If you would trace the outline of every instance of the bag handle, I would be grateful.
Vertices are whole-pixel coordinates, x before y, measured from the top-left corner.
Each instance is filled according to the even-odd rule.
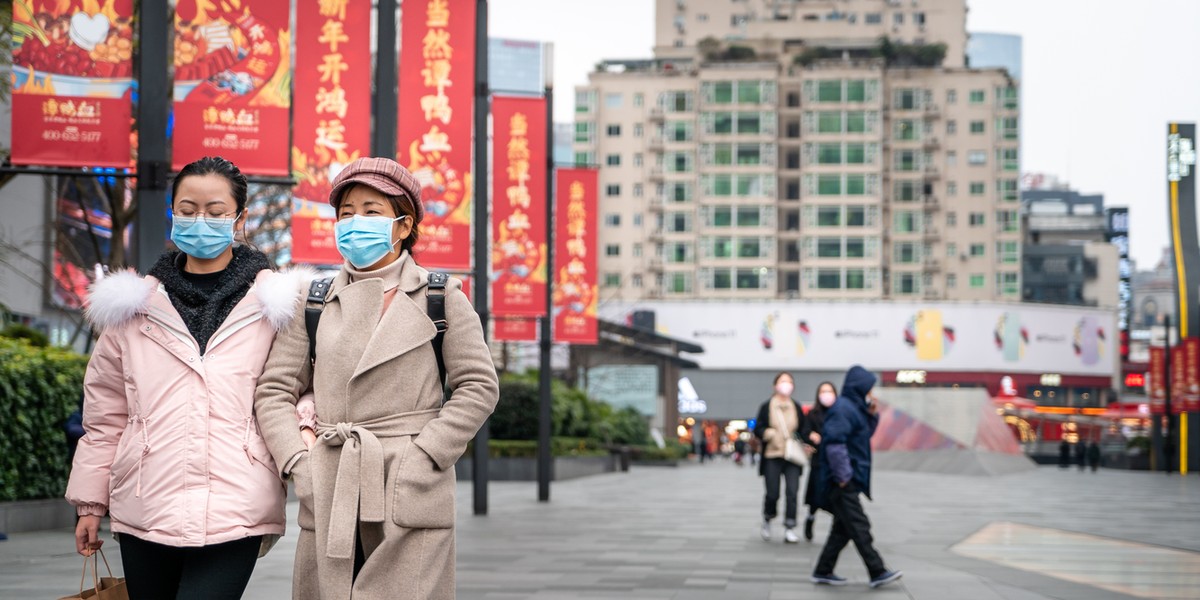
[[[98,573],[98,566],[97,553],[100,559],[103,559],[109,578],[114,577],[109,564],[101,549],[97,549],[91,556],[84,557],[80,586],[80,596],[82,597],[83,594],[89,559],[93,566],[92,572],[93,576],[94,589],[99,593],[100,589],[100,579]]]

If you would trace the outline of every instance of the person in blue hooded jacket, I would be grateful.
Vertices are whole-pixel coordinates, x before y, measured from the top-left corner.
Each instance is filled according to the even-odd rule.
[[[816,479],[818,486],[816,497],[820,507],[834,515],[834,520],[827,540],[811,579],[816,584],[845,585],[848,580],[833,573],[840,553],[849,542],[853,541],[867,568],[870,576],[870,587],[875,588],[899,580],[902,573],[888,569],[874,547],[869,523],[859,496],[863,494],[870,498],[871,453],[870,441],[878,422],[877,409],[872,389],[877,381],[875,376],[861,366],[855,365],[847,372],[841,395],[826,412],[818,464],[819,474]]]

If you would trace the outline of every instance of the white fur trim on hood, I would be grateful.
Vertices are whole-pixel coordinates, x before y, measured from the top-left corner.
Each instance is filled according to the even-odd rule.
[[[296,267],[280,272],[271,274],[261,279],[255,286],[255,293],[262,307],[263,316],[277,332],[285,328],[292,320],[300,303],[306,295],[309,283],[320,276],[316,270],[306,267]]]
[[[122,270],[97,281],[90,286],[89,301],[86,310],[86,317],[94,326],[103,329],[123,324],[137,314],[146,310],[155,287],[155,283],[144,278],[133,270]]]

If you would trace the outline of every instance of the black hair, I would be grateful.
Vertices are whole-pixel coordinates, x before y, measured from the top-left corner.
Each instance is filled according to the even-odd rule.
[[[820,391],[825,385],[829,385],[833,390],[835,396],[838,394],[837,389],[835,384],[829,381],[823,381],[817,386],[814,399],[814,406],[822,406],[820,403]]]
[[[792,378],[794,383],[794,377],[788,372],[781,372],[776,375],[773,382],[773,385],[778,384],[779,380],[784,376],[789,376],[787,377]]]
[[[183,167],[173,180],[171,200],[173,206],[181,180],[190,176],[218,175],[225,178],[228,182],[239,213],[244,213],[248,200],[248,182],[246,178],[235,164],[219,156],[206,156],[190,163]]]

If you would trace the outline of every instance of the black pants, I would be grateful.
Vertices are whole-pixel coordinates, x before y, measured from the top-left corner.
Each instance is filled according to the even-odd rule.
[[[797,522],[797,504],[799,481],[803,468],[782,458],[765,458],[763,471],[765,479],[766,493],[764,501],[763,518],[768,521],[774,519],[778,515],[777,507],[780,494],[780,477],[784,477],[786,490],[785,503],[785,527],[795,527]]]
[[[886,571],[883,560],[873,546],[873,540],[870,530],[870,524],[862,506],[859,493],[852,482],[844,488],[834,486],[830,493],[829,505],[834,518],[829,536],[819,559],[815,572],[823,575],[833,573],[840,553],[849,542],[853,541],[866,566],[870,576],[874,578]]]
[[[262,539],[261,535],[210,546],[181,548],[149,542],[127,534],[119,534],[119,540],[125,577],[130,600],[236,600],[242,597],[255,566]]]

